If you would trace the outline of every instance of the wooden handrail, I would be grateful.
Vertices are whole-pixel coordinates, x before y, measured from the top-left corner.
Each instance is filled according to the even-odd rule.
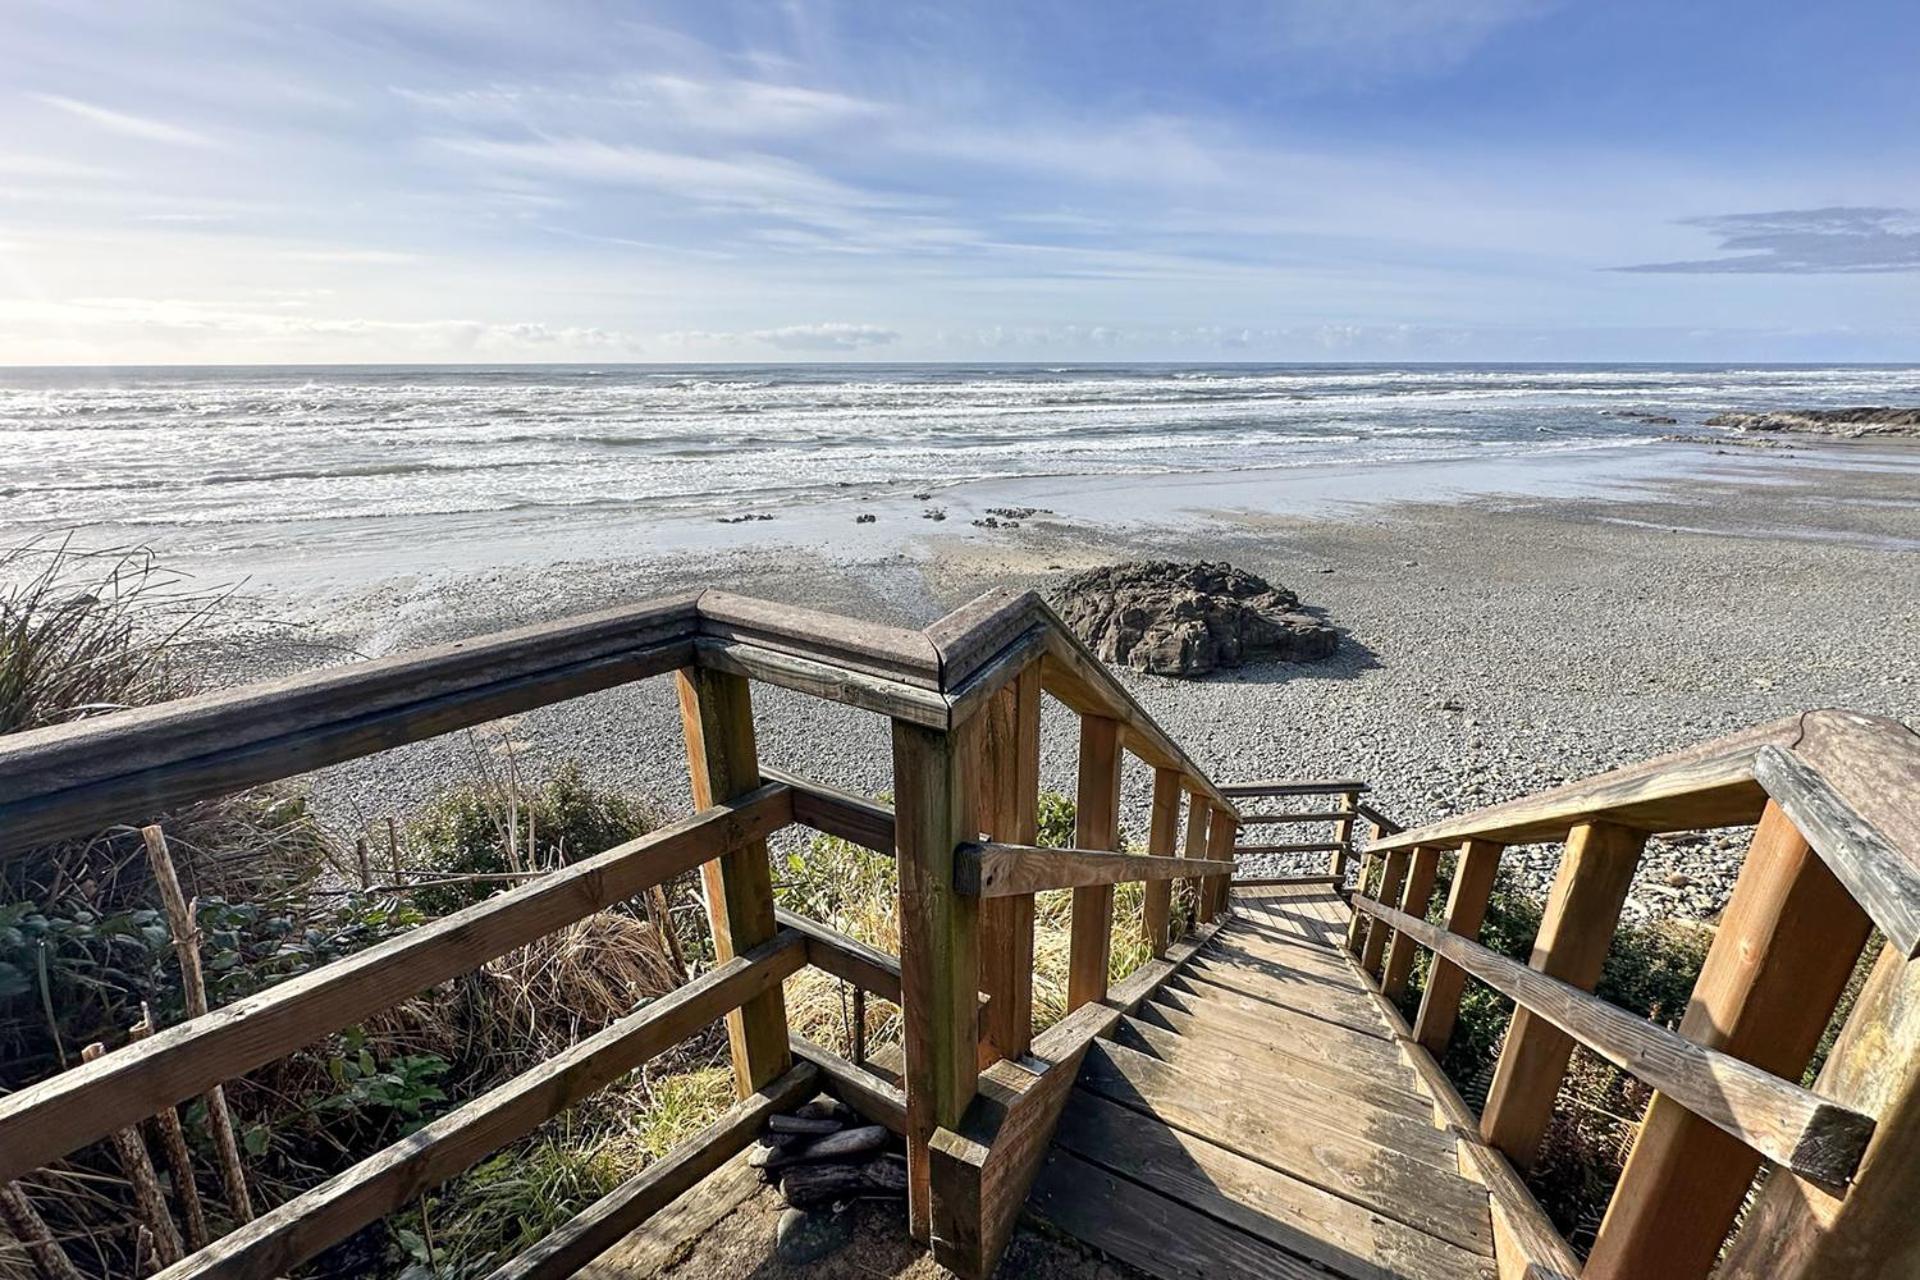
[[[892,808],[789,771],[762,765],[760,771],[764,780],[785,784],[792,791],[793,821],[889,857],[894,855],[895,826]]]
[[[782,909],[775,910],[777,924],[803,936],[807,941],[808,962],[813,966],[895,1004],[901,1000],[900,964],[896,958],[879,949],[868,946],[813,919]]]
[[[983,898],[1005,897],[1068,888],[1232,874],[1233,862],[1119,853],[1099,850],[1067,849],[994,843],[971,843],[960,846],[955,855],[954,887],[959,892]]]
[[[1920,957],[1920,808],[1911,798],[1920,792],[1920,736],[1895,720],[1848,711],[1818,710],[1749,729],[1707,744],[1570,783],[1556,789],[1405,831],[1373,845],[1369,852],[1390,853],[1422,846],[1455,846],[1468,837],[1506,845],[1562,838],[1577,824],[1602,822],[1649,834],[1756,823],[1769,798],[1801,810],[1796,823],[1877,925],[1910,958]]]
[[[1356,795],[1367,793],[1371,788],[1365,781],[1356,779],[1315,780],[1311,779],[1267,779],[1227,785],[1220,788],[1225,795],[1238,798],[1278,797],[1351,794]]]
[[[238,1229],[159,1274],[165,1280],[243,1280],[282,1274],[368,1224],[404,1206],[419,1193],[469,1169],[481,1159],[777,984],[805,964],[804,939],[785,931],[752,952],[738,956],[466,1104]]]
[[[255,1068],[718,856],[728,848],[774,831],[791,820],[789,792],[782,784],[769,785],[339,960],[0,1098],[0,1182],[11,1180],[69,1152]]]
[[[1672,1031],[1434,925],[1357,894],[1352,905],[1445,958],[1673,1100],[1796,1174],[1823,1185],[1843,1185],[1852,1175],[1874,1130],[1874,1118],[1833,1103],[1733,1056],[1705,1048]]]

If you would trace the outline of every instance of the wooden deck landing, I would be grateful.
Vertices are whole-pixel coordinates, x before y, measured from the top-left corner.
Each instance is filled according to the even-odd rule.
[[[1225,1276],[1451,1280],[1494,1276],[1489,1198],[1485,1187],[1461,1174],[1455,1138],[1436,1124],[1433,1099],[1401,1053],[1377,1004],[1337,941],[1345,936],[1348,909],[1329,887],[1289,886],[1235,891],[1235,918],[1151,1001],[1090,1049],[1028,1205],[1051,1224],[1150,1275],[1169,1280]]]

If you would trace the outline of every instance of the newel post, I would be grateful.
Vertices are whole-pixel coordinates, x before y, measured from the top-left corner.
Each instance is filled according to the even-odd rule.
[[[981,726],[973,741],[977,753],[974,781],[978,830],[998,840],[1029,846],[1036,842],[1039,767],[1040,667],[1037,661],[1030,663],[976,714]],[[989,998],[983,1013],[980,1061],[984,1065],[998,1058],[1015,1058],[1026,1051],[1031,1041],[1035,911],[1033,894],[987,898],[979,906],[980,991]]]
[[[694,806],[699,810],[737,797],[761,785],[748,680],[740,676],[705,668],[681,668],[676,677]],[[771,939],[777,929],[766,841],[755,839],[741,844],[702,867],[704,899],[718,960],[725,961]],[[756,1092],[791,1066],[783,991],[776,985],[726,1016],[736,1087],[741,1098]]]
[[[900,719],[893,722],[894,789],[900,920],[910,1229],[917,1240],[930,1243],[933,1215],[928,1148],[937,1128],[955,1128],[977,1089],[979,1044],[977,992],[981,973],[978,946],[979,900],[954,890],[954,856],[957,845],[975,838],[976,792],[972,782],[982,718],[977,715],[953,731],[930,729]]]

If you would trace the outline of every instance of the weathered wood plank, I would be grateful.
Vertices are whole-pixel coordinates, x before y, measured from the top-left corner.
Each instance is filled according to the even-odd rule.
[[[1400,850],[1386,855],[1379,891],[1381,901],[1398,902],[1403,892],[1412,850]],[[1379,975],[1384,958],[1390,931],[1376,920],[1368,930],[1359,961],[1361,969],[1368,974]]]
[[[1210,1280],[1214,1277],[1245,1277],[1249,1280],[1325,1280],[1325,1273],[1305,1260],[1058,1148],[1048,1153],[1034,1186],[1031,1208],[1053,1226],[1161,1280]]]
[[[1237,856],[1264,856],[1337,852],[1345,847],[1338,842],[1303,842],[1299,843],[1252,845],[1236,845],[1233,850]]]
[[[704,637],[694,641],[694,658],[700,668],[727,673],[932,728],[945,727],[951,718],[948,704],[943,694],[910,682],[895,680],[803,656],[749,643]]]
[[[895,841],[893,812],[890,808],[804,776],[762,764],[760,771],[763,780],[782,783],[792,791],[793,821],[889,857],[893,857]]]
[[[1268,825],[1304,824],[1347,821],[1353,816],[1351,812],[1341,809],[1326,810],[1309,810],[1279,813],[1251,814],[1242,814],[1238,820],[1241,828]]]
[[[1869,820],[1840,795],[1822,775],[1794,754],[1771,745],[1760,748],[1755,760],[1755,776],[1881,931],[1911,959],[1920,953],[1920,846],[1903,853]],[[1920,772],[1907,785],[1908,804],[1920,791]]]
[[[486,1280],[565,1280],[612,1247],[642,1223],[751,1144],[772,1116],[805,1101],[816,1088],[821,1073],[812,1065],[802,1061],[764,1088],[735,1104],[705,1128],[549,1234],[538,1243],[489,1274]]]
[[[758,839],[788,822],[788,792],[775,783],[563,869],[300,976],[0,1099],[0,1181],[10,1180],[122,1127],[286,1054],[586,916],[703,863],[731,844]]]
[[[1122,761],[1119,720],[1085,714],[1081,718],[1075,841],[1080,850],[1117,850],[1119,841],[1118,818]],[[1111,943],[1113,880],[1093,879],[1080,882],[1072,891],[1067,1007],[1069,1011],[1106,996]]]
[[[813,919],[776,907],[775,920],[780,927],[792,930],[807,938],[808,963],[895,1004],[899,1004],[901,997],[900,965],[897,958],[830,928]]]
[[[804,963],[804,944],[798,935],[782,934],[602,1030],[238,1229],[162,1273],[166,1280],[246,1280],[281,1275],[362,1227],[402,1207],[424,1191],[468,1169],[480,1159],[670,1047],[743,1002],[773,988]]]
[[[1355,903],[1443,955],[1567,1035],[1784,1167],[1817,1181],[1843,1183],[1852,1173],[1874,1129],[1874,1119],[1836,1104],[1733,1056],[1706,1048],[1573,986],[1367,899],[1356,897]]]
[[[1411,1159],[1343,1128],[1299,1114],[1276,1115],[1231,1096],[1213,1094],[1198,1081],[1160,1061],[1109,1042],[1099,1042],[1089,1052],[1080,1074],[1080,1087],[1134,1110],[1435,1236],[1475,1251],[1491,1251],[1485,1194],[1454,1171]]]
[[[1832,869],[1817,855],[1781,807],[1771,803],[1764,812],[1679,1028],[1681,1035],[1789,1080],[1799,1080],[1867,941],[1872,924]],[[1586,1265],[1588,1280],[1632,1280],[1636,1277],[1704,1277],[1710,1271],[1759,1166],[1760,1157],[1738,1140],[1658,1092],[1651,1101]]]
[[[1490,1259],[1396,1222],[1218,1145],[1172,1127],[1143,1122],[1138,1114],[1087,1090],[1074,1090],[1054,1142],[1087,1162],[1130,1178],[1169,1198],[1343,1276],[1388,1280],[1411,1275],[1428,1280],[1480,1280],[1491,1275]],[[1169,1238],[1161,1248],[1179,1250],[1187,1242]]]
[[[1196,862],[1207,860],[1210,829],[1210,808],[1205,796],[1190,786],[1187,790],[1188,809],[1181,852],[1182,857]],[[1193,925],[1198,926],[1207,923],[1208,919],[1202,899],[1203,878],[1195,874],[1182,881],[1181,893],[1183,901],[1191,907]]]
[[[700,634],[723,641],[742,643],[930,689],[941,688],[941,668],[938,650],[924,633],[708,588],[700,594],[698,605]]]
[[[1589,822],[1573,827],[1553,882],[1532,952],[1532,969],[1586,991],[1596,985],[1646,838],[1645,834],[1605,823]],[[1533,1165],[1573,1048],[1572,1038],[1525,1007],[1518,1007],[1512,1017],[1482,1114],[1482,1135],[1524,1170]]]
[[[1030,663],[1026,674],[1003,686],[978,712],[979,726],[972,736],[979,750],[975,774],[975,829],[988,838],[1031,845],[1036,828],[1038,795],[1038,669]],[[997,1057],[1018,1057],[1030,1042],[1033,963],[1033,898],[1027,894],[1001,897],[979,904],[980,991],[990,1000],[982,1021],[981,1066]],[[964,879],[966,867],[956,864],[956,875]],[[1029,701],[1022,706],[1023,691]]]
[[[1835,1276],[1861,1280],[1907,1280],[1920,1256],[1920,1215],[1914,1212],[1913,1188],[1920,1185],[1920,961],[1910,960],[1891,944],[1880,955],[1815,1085],[1819,1094],[1878,1117],[1876,1130],[1849,1189],[1828,1188],[1774,1169],[1747,1215],[1721,1266],[1726,1280],[1829,1280]]]
[[[1176,769],[1155,769],[1147,854],[1176,863],[1182,788],[1181,777]],[[1147,882],[1143,892],[1143,930],[1147,947],[1152,955],[1159,956],[1170,943],[1171,905],[1172,886],[1169,879],[1155,879]]]
[[[1126,854],[1087,848],[1065,849],[997,843],[967,843],[955,852],[955,890],[987,900],[1023,896],[1046,890],[1112,885],[1137,881],[1166,883],[1197,870],[1208,876],[1230,874],[1233,864],[1229,862]]]
[[[756,748],[750,687],[743,677],[698,667],[675,674],[694,807],[701,811],[762,786]],[[736,843],[702,866],[703,896],[717,959],[724,961],[761,945],[776,934],[775,907],[766,842],[762,839]],[[790,1068],[784,994],[776,987],[727,1015],[727,1026],[738,1097],[750,1096]]]
[[[1225,869],[1203,876],[1202,885],[1208,901],[1208,920],[1224,914],[1230,906],[1230,886],[1235,864],[1234,842],[1236,838],[1236,820],[1232,811],[1215,808],[1209,817],[1208,856],[1214,863],[1225,863]]]
[[[1503,850],[1502,846],[1479,840],[1466,840],[1459,850],[1446,908],[1447,931],[1474,941],[1478,939]],[[1441,955],[1433,956],[1413,1032],[1414,1038],[1437,1057],[1444,1054],[1454,1028],[1467,975]],[[1356,920],[1365,913],[1355,912]]]
[[[1293,1051],[1288,1044],[1248,1038],[1237,1043],[1198,1036],[1184,1036],[1168,1027],[1166,1018],[1155,1018],[1150,1004],[1118,1024],[1109,1035],[1117,1044],[1159,1058],[1176,1067],[1191,1066],[1201,1075],[1234,1064],[1249,1072],[1341,1092],[1370,1106],[1422,1121],[1431,1119],[1432,1103],[1420,1091],[1410,1070],[1375,1077],[1328,1065],[1323,1059]]]
[[[1417,918],[1425,918],[1436,880],[1440,856],[1440,849],[1424,846],[1414,850],[1399,904],[1402,911]],[[1412,940],[1396,933],[1388,947],[1381,974],[1381,991],[1389,1000],[1397,1001],[1405,994],[1415,954]]]
[[[977,899],[953,891],[954,849],[971,835],[973,790],[967,772],[976,753],[967,739],[980,730],[977,716],[952,733],[932,731],[905,721],[894,721],[893,740],[905,1053],[908,1109],[909,1227],[917,1240],[930,1239],[934,1212],[927,1160],[936,1130],[956,1124],[974,1096],[978,1069],[978,1006]]]

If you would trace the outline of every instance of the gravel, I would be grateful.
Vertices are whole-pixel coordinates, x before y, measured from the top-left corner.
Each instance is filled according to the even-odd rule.
[[[1532,792],[1809,708],[1832,705],[1920,720],[1920,516],[1910,467],[1860,467],[1852,456],[1801,451],[1665,487],[1594,497],[1359,507],[1339,518],[1242,515],[1107,534],[1029,523],[986,553],[931,538],[929,555],[837,560],[770,550],[702,561],[567,565],[387,584],[331,605],[307,627],[312,639],[378,653],[704,582],[888,622],[919,626],[992,585],[1046,586],[1078,567],[1138,556],[1229,561],[1293,589],[1342,629],[1339,653],[1314,664],[1253,667],[1194,682],[1118,673],[1146,708],[1220,781],[1277,775],[1369,778],[1374,806],[1408,826]],[[474,752],[513,753],[530,774],[574,758],[597,780],[651,795],[669,816],[689,808],[672,681],[660,678],[330,770],[316,778],[315,806],[343,827],[407,812],[470,767]],[[755,688],[761,759],[870,795],[890,788],[887,724],[877,716],[775,689]],[[1629,897],[1628,916],[1712,917],[1723,905],[1741,860],[1742,831],[1653,841]],[[1071,794],[1077,733],[1070,714],[1051,704],[1043,720],[1043,786]],[[1143,842],[1151,771],[1131,763],[1125,774],[1126,831]],[[1558,848],[1515,848],[1507,858],[1529,889],[1545,892]],[[256,655],[260,670],[304,664],[331,650],[280,646]]]

